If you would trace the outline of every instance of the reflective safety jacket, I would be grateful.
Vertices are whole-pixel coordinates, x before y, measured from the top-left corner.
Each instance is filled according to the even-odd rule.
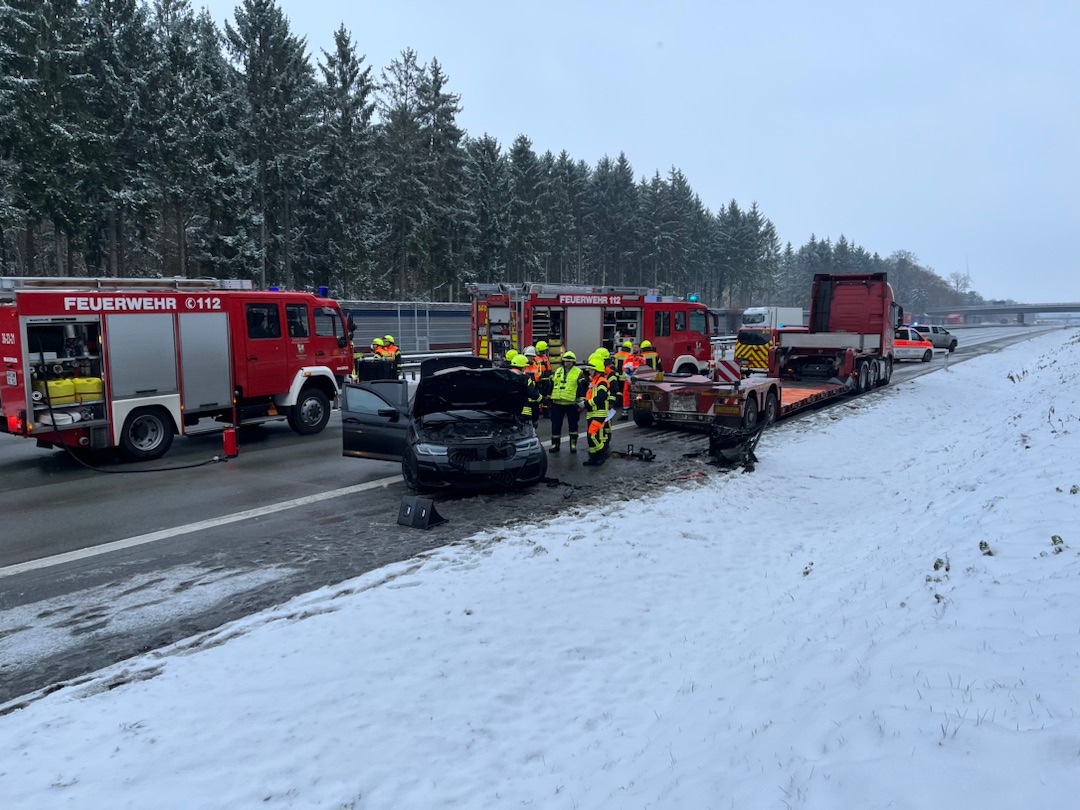
[[[391,344],[383,347],[383,352],[382,359],[393,361],[395,373],[400,377],[401,373],[401,353],[400,348],[395,344]]]
[[[586,396],[586,417],[606,419],[608,415],[609,381],[606,374],[594,371]]]
[[[579,397],[578,390],[579,384],[582,379],[582,371],[578,366],[572,366],[568,373],[565,366],[561,365],[554,370],[552,381],[552,401],[559,404],[570,405],[576,403]]]
[[[623,362],[624,379],[629,380],[635,369],[641,367],[646,364],[644,356],[640,352],[630,354]]]
[[[655,371],[663,371],[662,362],[658,353],[655,348],[649,347],[651,348],[642,349],[641,354],[645,363],[651,367]]]
[[[553,370],[551,362],[547,354],[538,353],[534,359],[539,369],[537,377],[537,382],[539,390],[542,396],[550,396],[551,394]]]
[[[541,396],[534,380],[525,375],[528,381],[527,388],[528,393],[526,403],[523,407],[521,413],[523,417],[527,418],[535,424],[538,420],[539,416],[539,409],[541,401]]]

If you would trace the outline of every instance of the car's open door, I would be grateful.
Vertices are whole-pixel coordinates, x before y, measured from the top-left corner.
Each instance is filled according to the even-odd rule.
[[[405,380],[377,380],[364,383],[344,385],[342,402],[342,431],[343,455],[347,456],[394,461],[399,461],[404,453],[410,422],[408,384]]]

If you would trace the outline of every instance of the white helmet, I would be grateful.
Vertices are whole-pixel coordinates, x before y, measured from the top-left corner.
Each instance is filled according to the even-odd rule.
[[[530,345],[524,349],[523,354],[528,357],[536,357],[537,352],[534,346]]]

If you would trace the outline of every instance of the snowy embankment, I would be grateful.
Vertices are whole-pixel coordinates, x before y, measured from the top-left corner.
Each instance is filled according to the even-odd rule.
[[[757,472],[721,474],[638,501],[619,502],[484,536],[313,594],[159,653],[136,659],[0,717],[0,792],[7,807],[503,807],[578,808],[647,807],[1071,807],[1080,793],[1080,617],[1080,340],[1062,330],[773,428],[759,443]]]

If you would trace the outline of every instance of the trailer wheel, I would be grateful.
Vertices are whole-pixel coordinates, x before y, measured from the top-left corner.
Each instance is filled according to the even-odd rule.
[[[120,438],[119,450],[123,458],[129,461],[144,461],[158,459],[170,449],[173,439],[173,427],[168,413],[161,407],[138,408],[131,412],[125,421]]]
[[[655,423],[655,419],[652,412],[648,410],[635,408],[633,411],[633,418],[636,425],[643,428],[653,427]]]
[[[869,363],[863,359],[858,366],[858,376],[857,393],[862,394],[869,390],[870,376]]]
[[[886,357],[884,361],[884,371],[879,379],[879,386],[886,386],[890,381],[893,368],[893,361],[891,357]]]
[[[288,419],[290,427],[299,435],[309,435],[316,434],[322,431],[328,423],[330,414],[330,404],[328,396],[319,388],[312,386],[302,390],[297,402],[289,411]]]
[[[758,426],[759,410],[756,394],[751,394],[746,397],[742,424],[744,428],[752,428]]]
[[[778,416],[779,410],[778,400],[775,392],[771,391],[767,396],[764,411],[762,415],[762,419],[766,427],[772,425],[776,420]]]
[[[922,362],[926,363],[931,361],[933,355],[932,350],[928,349],[924,353],[922,357]]]

